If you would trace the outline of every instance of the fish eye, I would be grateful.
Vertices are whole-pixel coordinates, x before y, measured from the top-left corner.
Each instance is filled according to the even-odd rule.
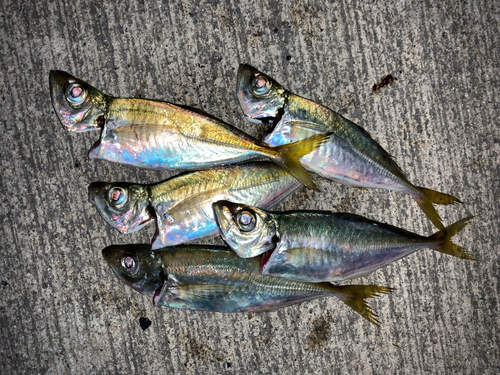
[[[243,211],[237,214],[237,223],[238,225],[241,230],[246,232],[251,231],[255,228],[256,224],[256,219],[254,215],[251,212],[247,211]]]
[[[119,187],[115,187],[111,189],[110,188],[108,195],[108,200],[113,206],[117,207],[121,207],[126,202],[127,198],[127,194],[125,190]]]
[[[78,105],[82,103],[85,99],[86,95],[86,91],[80,84],[76,83],[74,83],[69,86],[66,92],[66,97],[69,103],[74,105]]]
[[[269,81],[266,77],[262,75],[258,75],[253,79],[252,84],[252,88],[253,92],[257,95],[262,95],[266,94],[270,91],[271,85]]]
[[[136,271],[138,267],[136,260],[133,256],[129,255],[127,255],[121,258],[121,265],[125,271],[132,273]]]

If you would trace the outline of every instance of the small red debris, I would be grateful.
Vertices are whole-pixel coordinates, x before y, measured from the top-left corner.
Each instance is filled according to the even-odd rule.
[[[392,75],[390,74],[383,78],[380,84],[375,84],[372,88],[372,89],[374,92],[382,88],[383,87],[388,85],[394,81],[394,79]]]

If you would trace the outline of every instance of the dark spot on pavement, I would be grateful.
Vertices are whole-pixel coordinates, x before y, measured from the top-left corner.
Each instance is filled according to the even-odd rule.
[[[331,324],[327,319],[328,317],[320,316],[313,320],[311,329],[307,338],[307,345],[308,349],[313,350],[323,349],[328,341],[331,335]]]
[[[143,331],[144,331],[153,323],[148,318],[140,317],[139,320],[140,325]]]
[[[374,91],[374,92],[382,88],[383,87],[388,85],[394,81],[394,79],[392,75],[390,74],[386,76],[385,76],[378,85],[376,84],[372,87],[372,91]]]

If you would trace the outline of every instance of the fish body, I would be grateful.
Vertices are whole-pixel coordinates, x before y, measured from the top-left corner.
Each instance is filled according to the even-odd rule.
[[[432,204],[450,204],[461,202],[453,196],[413,185],[390,155],[364,129],[330,109],[312,101],[291,93],[270,77],[247,65],[241,65],[238,74],[240,104],[246,117],[254,121],[273,121],[274,128],[262,141],[274,147],[296,141],[323,133],[331,134],[327,141],[318,148],[299,159],[306,169],[326,178],[349,186],[367,188],[377,188],[396,191],[411,195],[438,229],[445,228]]]
[[[277,147],[271,147],[232,126],[197,109],[154,100],[117,98],[106,95],[84,82],[64,72],[52,71],[50,75],[51,94],[54,108],[64,127],[69,130],[82,131],[101,129],[101,137],[92,147],[89,153],[89,158],[98,159],[150,169],[186,170],[194,168],[203,169],[232,164],[258,159],[268,159],[287,170],[309,187],[317,189],[307,171],[300,165],[299,158],[315,149],[327,139],[328,135],[321,134],[309,139]]]
[[[261,261],[261,270],[262,274],[309,282],[335,282],[367,275],[378,269],[421,249],[429,248],[458,257],[466,259],[474,259],[468,251],[451,242],[451,237],[465,227],[473,217],[466,218],[428,237],[422,236],[393,226],[368,219],[358,215],[343,213],[301,211],[282,213],[271,213],[251,206],[228,202],[219,202],[213,205],[215,214],[223,239],[236,254],[243,257],[252,257],[265,253]]]
[[[251,164],[240,165],[193,172],[174,177],[155,185],[138,185],[123,183],[94,183],[89,186],[89,201],[96,206],[103,218],[111,225],[122,233],[127,233],[138,230],[151,221],[156,219],[157,229],[152,245],[153,249],[176,245],[191,241],[218,235],[218,230],[214,219],[212,205],[216,201],[225,199],[237,202],[244,202],[264,208],[270,208],[281,202],[302,185],[288,172],[271,163],[259,162]]]
[[[355,285],[337,286],[327,283],[308,283],[261,275],[259,271],[259,258],[248,259],[240,258],[227,248],[201,245],[180,246],[161,249],[156,252],[148,251],[141,245],[121,245],[109,247],[103,250],[103,256],[119,278],[132,288],[142,293],[152,292],[153,287],[157,287],[153,300],[155,305],[185,309],[218,312],[248,312],[269,311],[316,298],[335,296],[351,307],[372,323],[378,324],[377,317],[363,299],[390,292],[391,288],[369,285]],[[158,271],[161,262],[162,273]]]

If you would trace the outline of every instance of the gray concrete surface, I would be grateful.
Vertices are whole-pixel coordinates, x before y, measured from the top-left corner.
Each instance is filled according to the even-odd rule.
[[[412,1],[378,0],[363,3],[356,0],[293,2],[251,0],[146,2],[56,1],[1,1],[0,8],[1,61],[0,66],[1,174],[0,373],[5,374],[149,374],[344,373],[361,374],[418,373],[491,374],[500,372],[499,333],[499,276],[500,28],[500,3],[496,1]],[[359,281],[392,286],[398,290],[372,302],[384,325],[375,328],[334,299],[319,300],[265,314],[215,314],[154,308],[149,297],[143,297],[119,282],[101,257],[100,250],[109,244],[149,242],[153,226],[132,235],[121,235],[109,227],[87,201],[87,187],[91,181],[114,180],[154,183],[169,177],[169,172],[151,172],[87,159],[86,154],[98,133],[75,134],[64,131],[51,107],[47,77],[51,68],[68,71],[114,96],[133,96],[141,87],[140,96],[197,106],[259,137],[267,129],[244,121],[235,94],[236,71],[239,63],[249,63],[264,71],[298,94],[318,100],[366,128],[396,159],[414,183],[459,196],[465,204],[438,209],[447,225],[471,213],[479,216],[456,240],[475,254],[479,262],[462,261],[426,249]],[[381,220],[425,235],[435,230],[409,197],[394,193],[353,189],[320,179],[320,192],[302,190],[279,209],[320,209],[352,212]],[[398,80],[374,94],[370,89],[388,73]],[[153,321],[145,332],[139,324],[140,316]]]

